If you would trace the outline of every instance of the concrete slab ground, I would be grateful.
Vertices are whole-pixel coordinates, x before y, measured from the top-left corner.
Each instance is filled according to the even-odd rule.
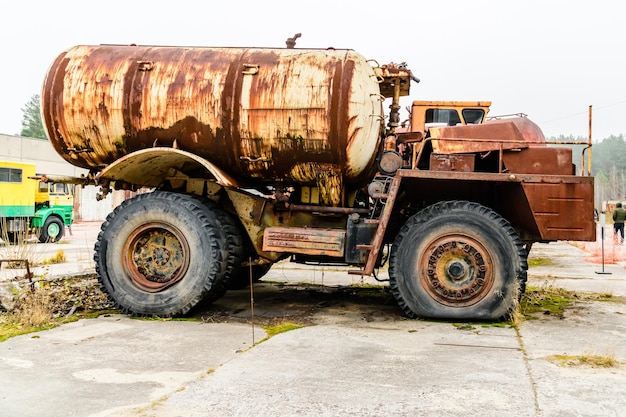
[[[155,321],[134,320],[122,315],[113,315],[91,320],[82,320],[46,331],[10,339],[0,344],[0,416],[5,417],[52,416],[92,416],[104,414],[116,415],[116,410],[131,405],[148,404],[162,396],[169,395],[190,381],[200,380],[212,370],[236,357],[239,351],[251,347],[250,327],[242,324],[205,324],[197,322]],[[257,329],[259,336],[263,335],[263,329]]]
[[[274,337],[252,346],[266,335],[262,328],[242,321],[227,323],[136,320],[121,314],[80,321],[46,331],[13,338],[0,343],[0,417],[25,416],[163,416],[460,416],[624,416],[626,408],[626,305],[620,297],[626,296],[626,271],[620,254],[624,247],[610,247],[614,254],[602,275],[602,265],[594,262],[596,248],[560,242],[533,246],[530,259],[550,259],[530,267],[529,285],[549,285],[578,291],[612,294],[615,301],[579,301],[562,316],[538,314],[537,319],[526,321],[518,327],[408,320],[395,313],[387,314],[394,306],[366,306],[380,314],[364,314],[363,310],[343,308],[341,304],[313,312],[309,325]],[[265,280],[322,284],[329,290],[361,281],[337,267],[313,268],[281,263],[271,270]],[[51,274],[68,274],[80,267],[89,272],[89,260],[78,259],[92,248],[99,224],[73,227],[77,240],[58,245],[73,253],[71,264],[49,269]],[[615,359],[619,366],[604,368],[577,364],[577,359],[592,355]],[[295,301],[278,293],[285,311]],[[259,296],[258,313],[271,308]],[[223,300],[224,305],[246,295],[241,292]]]

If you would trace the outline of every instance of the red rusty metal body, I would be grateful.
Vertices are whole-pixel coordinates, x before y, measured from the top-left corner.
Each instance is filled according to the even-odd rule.
[[[533,146],[545,146],[545,138],[540,128],[532,121],[524,117],[513,118],[490,121],[483,124],[466,125],[432,128],[430,130],[434,152],[442,154],[477,152],[484,152],[492,150],[518,149]]]
[[[42,111],[47,132],[54,147],[69,163],[97,171],[132,152],[157,146],[172,147],[187,151],[207,160],[237,179],[270,181],[283,180],[305,183],[317,181],[359,183],[370,177],[375,168],[375,157],[380,144],[383,115],[379,84],[372,67],[362,56],[351,50],[333,50],[171,47],[102,45],[98,46],[76,46],[59,55],[48,72],[42,91]]]

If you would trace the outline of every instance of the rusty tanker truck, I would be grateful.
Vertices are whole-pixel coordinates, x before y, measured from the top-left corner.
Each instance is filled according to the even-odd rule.
[[[500,320],[513,310],[526,286],[528,253],[533,243],[560,240],[588,241],[595,239],[593,178],[573,164],[571,148],[548,145],[540,129],[524,115],[487,120],[488,102],[413,102],[407,124],[400,121],[400,97],[408,96],[411,84],[419,81],[405,64],[382,65],[347,49],[180,47],[123,45],[80,46],[70,48],[56,58],[45,77],[42,93],[42,118],[54,149],[72,165],[90,170],[88,177],[65,180],[100,186],[102,196],[115,189],[140,191],[113,210],[103,223],[95,247],[96,272],[102,288],[122,311],[143,315],[168,316],[185,314],[200,303],[215,301],[238,282],[257,281],[273,264],[284,259],[311,264],[347,264],[347,274],[370,276],[387,260],[390,290],[406,316],[455,320]]]

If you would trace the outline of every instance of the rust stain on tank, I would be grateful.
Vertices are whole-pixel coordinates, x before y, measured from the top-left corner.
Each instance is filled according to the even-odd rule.
[[[341,170],[339,166],[331,164],[317,163],[299,163],[294,165],[290,172],[290,177],[300,183],[314,183],[318,186],[320,195],[320,201],[323,205],[338,206],[341,204],[342,190],[342,179]]]

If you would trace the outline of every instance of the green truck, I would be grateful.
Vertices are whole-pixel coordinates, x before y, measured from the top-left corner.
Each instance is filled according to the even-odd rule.
[[[24,240],[32,234],[35,234],[41,243],[52,242],[58,242],[64,235],[66,226],[71,226],[73,219],[73,208],[74,202],[73,185],[43,182],[36,179],[36,169],[34,164],[15,162],[0,161],[0,239],[13,243]]]

